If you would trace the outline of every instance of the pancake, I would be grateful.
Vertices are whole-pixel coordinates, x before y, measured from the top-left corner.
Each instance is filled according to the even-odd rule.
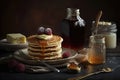
[[[30,45],[35,47],[39,46],[37,47],[48,47],[55,46],[61,44],[61,43],[63,40],[60,36],[56,35],[52,35],[54,36],[52,38],[47,40],[39,39],[35,36],[37,35],[35,35],[28,37],[29,46]]]
[[[49,39],[46,40],[37,38],[37,35],[33,35],[27,38],[28,42],[28,51],[29,55],[33,56],[34,57],[38,57],[40,59],[55,59],[63,57],[62,56],[61,51],[62,53],[62,48],[61,47],[62,45],[61,44],[63,40],[62,37],[58,36],[59,35],[54,35]]]
[[[30,55],[32,58],[33,59],[45,60],[49,60],[60,59],[61,58],[61,54],[57,54],[59,55],[49,56],[45,56],[33,55],[35,56],[31,55]]]
[[[48,52],[42,54],[42,52],[37,52],[29,50],[28,51],[30,55],[37,56],[37,55],[40,56],[50,56],[54,55],[61,54],[62,50],[61,48],[60,50]]]
[[[61,45],[57,46],[47,47],[42,48],[44,47],[35,47],[29,46],[28,49],[32,51],[41,52],[47,52],[52,50],[53,51],[57,50],[61,48]]]

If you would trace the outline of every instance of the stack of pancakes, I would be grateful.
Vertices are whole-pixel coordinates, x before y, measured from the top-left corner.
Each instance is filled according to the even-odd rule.
[[[33,36],[29,36],[28,39],[28,51],[29,55],[35,58],[38,58],[43,60],[44,58],[44,60],[53,59],[57,59],[62,57],[61,51],[62,53],[62,47],[61,49],[62,44],[61,44],[63,40],[62,37],[61,37],[57,35],[53,35],[52,38],[51,38],[47,40],[37,38],[36,35],[31,35]]]

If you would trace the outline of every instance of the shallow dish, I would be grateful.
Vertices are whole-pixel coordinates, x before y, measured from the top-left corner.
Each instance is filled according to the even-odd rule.
[[[27,48],[28,47],[28,43],[22,44],[12,44],[7,42],[7,39],[4,39],[0,40],[0,48],[1,50],[10,51],[15,51],[19,49]]]
[[[33,65],[42,65],[41,62],[42,61],[49,64],[53,65],[57,67],[61,67],[65,65],[71,60],[75,58],[78,54],[76,51],[70,49],[64,48],[63,49],[62,53],[64,53],[64,51],[69,51],[71,54],[71,56],[67,58],[56,59],[48,60],[35,60],[30,57],[28,53],[28,50],[27,49],[23,49],[19,50],[14,53],[14,57],[18,60],[23,61],[21,62]]]

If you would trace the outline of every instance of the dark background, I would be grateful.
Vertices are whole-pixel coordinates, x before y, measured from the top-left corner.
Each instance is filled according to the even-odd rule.
[[[92,21],[96,19],[95,18],[99,10],[102,10],[103,12],[103,16],[102,14],[101,20],[108,21],[112,21],[116,23],[117,24],[118,32],[117,31],[118,37],[120,37],[119,33],[120,29],[120,17],[119,0],[0,0],[0,39],[5,38],[7,33],[9,33],[18,32],[23,34],[27,36],[32,35],[30,34],[35,34],[38,27],[43,25],[47,25],[53,28],[53,32],[56,33],[57,33],[56,28],[61,26],[59,26],[59,25],[62,19],[66,17],[66,8],[70,7],[75,8],[79,8],[80,10],[80,16],[86,21],[86,25],[87,29],[88,29],[86,33],[90,34],[90,30]]]

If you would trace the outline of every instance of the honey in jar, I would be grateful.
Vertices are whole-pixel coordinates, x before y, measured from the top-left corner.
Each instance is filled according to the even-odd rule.
[[[100,64],[105,63],[106,57],[106,53],[105,40],[104,39],[106,38],[96,35],[89,38],[92,40],[90,42],[90,48],[88,52],[88,62],[91,64]],[[91,39],[91,38],[92,38],[93,39]]]

